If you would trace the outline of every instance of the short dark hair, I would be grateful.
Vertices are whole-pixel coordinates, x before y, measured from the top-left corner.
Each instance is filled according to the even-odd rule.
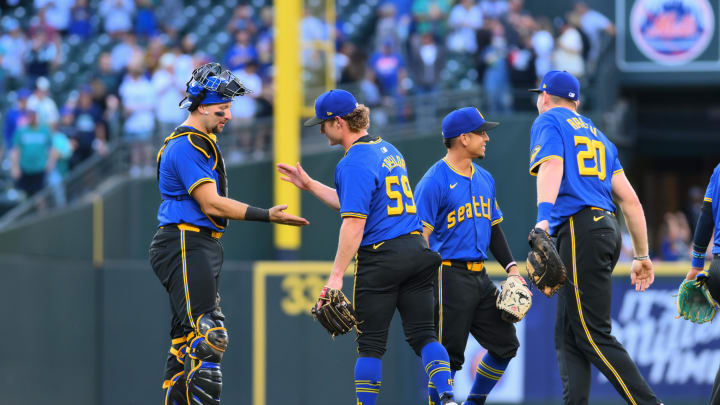
[[[577,102],[574,100],[566,98],[560,96],[552,95],[548,93],[548,95],[552,103],[562,105],[571,105],[575,107],[577,106]]]
[[[451,138],[443,138],[443,142],[446,148],[449,149],[453,146],[457,138],[458,137],[455,137]]]

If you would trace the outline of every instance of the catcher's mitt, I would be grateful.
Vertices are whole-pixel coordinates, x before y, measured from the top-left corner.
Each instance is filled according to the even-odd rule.
[[[545,231],[539,228],[531,229],[528,239],[531,249],[528,255],[526,266],[529,280],[544,294],[549,298],[562,287],[567,280],[567,273],[553,242]]]
[[[677,307],[679,316],[694,323],[704,323],[713,320],[719,305],[712,297],[705,283],[707,272],[703,277],[702,273],[694,280],[686,280],[682,282],[679,288],[677,298]]]
[[[496,304],[497,308],[501,310],[501,316],[503,320],[513,323],[522,320],[532,306],[532,294],[528,288],[524,279],[518,275],[513,276],[508,276],[507,280],[501,283],[501,290],[497,297]]]
[[[317,303],[311,310],[312,315],[333,337],[347,333],[357,326],[358,322],[350,302],[345,296],[341,290],[333,289],[325,286],[321,292]],[[323,305],[318,307],[319,303]]]

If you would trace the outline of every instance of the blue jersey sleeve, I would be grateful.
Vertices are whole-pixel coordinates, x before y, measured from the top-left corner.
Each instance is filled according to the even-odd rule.
[[[368,167],[357,165],[348,164],[338,168],[336,175],[336,185],[340,203],[340,215],[343,217],[350,217],[367,218],[370,211],[370,207],[373,193],[377,186],[376,176]]]
[[[545,161],[556,158],[562,160],[564,156],[564,149],[561,135],[557,127],[552,120],[541,116],[535,122],[531,130],[530,156],[529,163],[529,171],[531,175],[536,175],[540,165]]]
[[[206,182],[215,182],[211,159],[206,158],[201,151],[195,148],[189,141],[181,140],[179,147],[172,156],[174,166],[180,180],[189,195],[198,186]]]
[[[440,186],[437,181],[434,181],[432,177],[423,177],[416,187],[415,190],[415,199],[418,215],[424,227],[426,227],[433,231],[436,225],[436,219],[440,208],[443,195]]]
[[[613,162],[612,161],[612,166],[611,170],[613,174],[616,174],[621,172],[624,171],[624,170],[619,160],[619,158],[617,148],[614,144],[611,144],[614,150],[614,154],[615,158]]]
[[[713,196],[717,187],[717,181],[718,175],[720,172],[718,169],[720,166],[718,166],[714,171],[711,177],[704,197],[704,201],[712,203],[713,201]]]

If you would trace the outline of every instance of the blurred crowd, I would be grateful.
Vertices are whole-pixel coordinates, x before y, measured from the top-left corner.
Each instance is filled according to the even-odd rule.
[[[186,113],[177,107],[192,69],[204,63],[217,59],[234,72],[253,93],[232,103],[231,137],[225,137],[226,159],[231,163],[262,154],[270,147],[270,125],[260,125],[272,115],[273,81],[273,9],[269,0],[259,0],[227,8],[227,1],[220,12],[224,24],[208,35],[213,38],[226,37],[212,52],[193,30],[178,31],[176,22],[186,17],[193,4],[180,0],[35,0],[30,8],[9,2],[9,12],[0,19],[0,94],[11,95],[0,100],[4,123],[2,152],[4,172],[10,174],[17,188],[30,195],[47,184],[57,184],[68,173],[94,155],[107,153],[109,142],[122,141],[129,143],[131,176],[154,174],[154,151],[175,126],[183,120]],[[565,69],[582,78],[590,73],[600,51],[600,37],[614,34],[614,25],[605,17],[579,0],[567,14],[553,19],[532,16],[525,10],[523,0],[374,0],[363,3],[342,2],[345,8],[375,13],[378,17],[352,22],[358,14],[349,15],[338,8],[336,26],[327,25],[320,2],[305,10],[300,26],[304,49],[301,62],[308,71],[318,64],[317,52],[304,47],[334,38],[331,69],[337,83],[358,85],[362,101],[371,106],[396,106],[407,96],[429,94],[465,83],[482,86],[489,113],[506,112],[513,110],[513,88],[529,88],[549,69]],[[79,55],[66,54],[70,44],[93,44],[100,37],[107,37],[107,44],[83,71],[67,70]],[[55,89],[57,71],[88,78],[78,86],[62,92]]]
[[[338,47],[338,74],[340,82],[362,82],[363,96],[369,105],[398,105],[406,95],[432,93],[448,87],[461,85],[472,86],[480,83],[488,113],[510,113],[518,103],[514,98],[513,90],[532,88],[547,71],[555,69],[568,71],[583,80],[593,74],[604,44],[603,39],[615,35],[615,27],[607,17],[592,9],[583,1],[575,2],[573,8],[551,20],[542,16],[532,16],[525,8],[524,0],[385,0],[378,7],[374,39],[366,49],[345,43]],[[520,101],[528,104],[526,96]]]

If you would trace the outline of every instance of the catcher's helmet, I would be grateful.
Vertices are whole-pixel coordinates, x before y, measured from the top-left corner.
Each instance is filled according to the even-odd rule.
[[[186,97],[178,104],[182,108],[186,108],[190,111],[194,111],[199,105],[223,103],[232,101],[233,97],[245,95],[250,92],[231,71],[222,68],[220,64],[216,63],[207,63],[195,69],[192,73],[191,77],[186,84]]]

